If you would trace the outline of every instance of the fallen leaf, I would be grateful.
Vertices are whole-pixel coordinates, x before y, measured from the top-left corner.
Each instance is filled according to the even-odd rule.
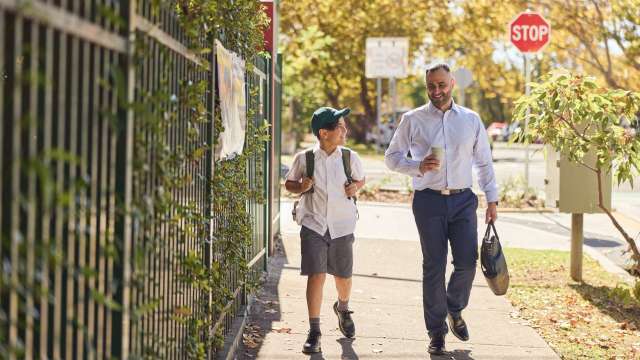
[[[272,331],[280,333],[289,333],[291,332],[291,328],[283,327],[279,327],[275,328],[276,327],[272,328]]]

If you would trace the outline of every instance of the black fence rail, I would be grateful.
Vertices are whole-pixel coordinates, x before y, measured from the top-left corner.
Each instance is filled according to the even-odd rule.
[[[180,265],[187,256],[194,256],[210,267],[215,260],[215,227],[225,215],[212,213],[211,179],[216,167],[211,145],[215,138],[213,120],[216,98],[214,53],[202,55],[190,52],[174,10],[169,6],[151,7],[151,1],[68,0],[40,1],[0,0],[0,219],[0,352],[2,358],[128,358],[138,356],[161,358],[188,358],[193,337],[191,324],[183,318],[207,317],[203,310],[212,295],[180,279]],[[244,253],[253,278],[265,269],[269,240],[279,208],[269,210],[278,200],[263,203],[251,202],[246,205],[252,220],[252,244]],[[255,70],[247,72],[247,104],[254,116],[246,120],[259,126],[265,119],[279,128],[279,115],[271,116],[271,59],[256,59]],[[281,143],[276,137],[276,144],[249,161],[246,174],[249,184],[267,193],[277,188],[278,194],[266,198],[279,199],[279,177],[268,176],[279,171],[279,157],[271,153]],[[247,306],[247,291],[237,273],[226,274],[228,290],[235,295],[224,312],[206,320],[229,333],[232,321]],[[180,104],[194,86],[204,86],[200,101],[206,106],[208,121],[199,120],[192,110]],[[173,155],[201,152],[200,160],[179,164]],[[167,182],[162,171],[170,171],[172,182]],[[207,349],[207,357],[215,356],[213,349]],[[178,187],[175,179],[184,179]]]

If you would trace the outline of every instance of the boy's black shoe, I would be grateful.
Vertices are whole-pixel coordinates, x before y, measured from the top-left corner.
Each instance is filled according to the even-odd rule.
[[[352,311],[346,310],[348,311],[342,311],[338,310],[338,302],[336,301],[333,306],[333,309],[338,318],[338,322],[340,331],[342,332],[345,337],[349,338],[353,338],[355,335],[355,325],[351,317]]]
[[[443,334],[441,335],[436,335],[432,337],[431,338],[430,343],[428,347],[428,353],[434,355],[444,355],[447,353],[445,347],[445,335]]]
[[[469,341],[469,335],[467,327],[465,322],[461,316],[453,316],[450,314],[448,315],[449,325],[450,329],[454,336],[463,341]]]
[[[308,336],[305,343],[304,343],[302,352],[306,354],[310,354],[317,353],[321,352],[321,342],[320,344],[321,333],[317,331],[309,331]]]

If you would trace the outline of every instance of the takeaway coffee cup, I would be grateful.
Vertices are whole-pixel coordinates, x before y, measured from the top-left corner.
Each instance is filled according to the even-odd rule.
[[[442,163],[444,156],[444,150],[442,147],[438,147],[435,146],[431,147],[431,152],[436,158],[440,163]],[[439,166],[435,169],[437,170],[440,170],[441,166],[442,165],[437,165]]]

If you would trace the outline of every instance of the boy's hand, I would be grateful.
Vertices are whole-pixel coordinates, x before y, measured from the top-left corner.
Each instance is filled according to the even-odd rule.
[[[304,177],[302,180],[300,187],[301,191],[301,193],[303,193],[310,190],[313,186],[314,183],[313,178],[308,177]]]
[[[345,187],[345,192],[347,196],[347,197],[351,197],[355,196],[356,192],[358,191],[358,187],[355,181],[350,184],[346,184]]]

